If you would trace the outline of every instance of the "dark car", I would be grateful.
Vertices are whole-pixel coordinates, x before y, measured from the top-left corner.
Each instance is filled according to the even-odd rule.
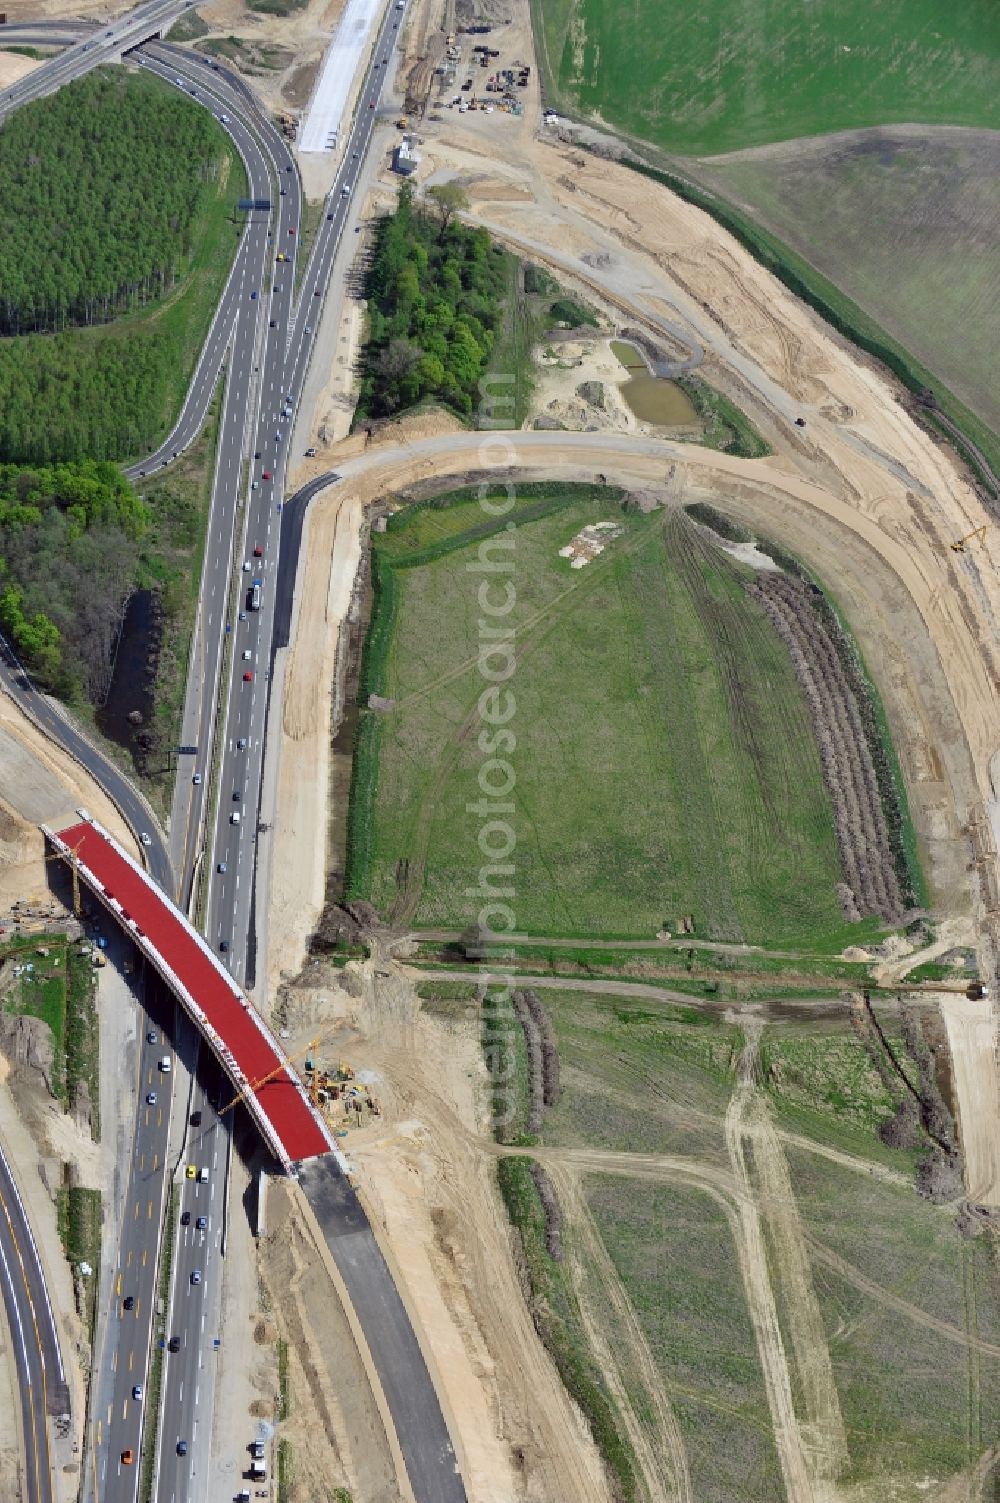
[[[202,1122],[202,1110],[195,1110],[191,1115],[190,1121],[192,1126],[200,1126]]]
[[[228,953],[230,949],[230,942],[227,940],[222,940],[219,947],[221,953]]]
[[[196,1220],[196,1229],[201,1230],[206,1230],[208,1223],[206,1215],[199,1215]]]
[[[180,1219],[180,1224],[183,1226],[189,1226],[191,1219],[191,1215],[190,1211],[186,1210],[182,1212]]]
[[[185,1456],[188,1450],[188,1446],[186,1440],[178,1440],[176,1448],[178,1456]]]
[[[125,1297],[123,1304],[124,1311],[130,1311],[134,1309],[135,1305],[135,1297],[130,1295]]]
[[[275,319],[269,319],[269,328],[277,328],[277,323]]]
[[[180,1336],[174,1335],[169,1339],[168,1346],[168,1350],[173,1353],[180,1351],[181,1341]]]

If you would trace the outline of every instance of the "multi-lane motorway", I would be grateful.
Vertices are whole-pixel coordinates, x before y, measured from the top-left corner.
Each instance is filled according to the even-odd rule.
[[[337,248],[352,212],[352,191],[375,128],[379,96],[400,13],[390,4],[358,88],[358,107],[296,296],[302,198],[298,174],[287,146],[240,79],[208,60],[156,43],[134,51],[132,58],[213,111],[235,142],[246,166],[250,197],[270,200],[270,210],[250,214],[181,416],[160,450],[131,471],[135,479],[170,462],[199,432],[221,374],[225,381],[199,613],[191,658],[182,741],[195,748],[178,779],[171,824],[171,859],[152,833],[147,852],[160,880],[186,904],[199,857],[207,879],[207,932],[237,979],[253,984],[253,890],[260,825],[260,794],[279,571],[286,603],[297,563],[297,528],[283,559],[281,517],[288,442]],[[185,1108],[185,1153],[176,1171],[170,1157],[168,1100],[175,1071],[160,1068],[167,1048],[157,1025],[147,1030],[139,1050],[138,1114],[115,1286],[92,1408],[92,1496],[120,1503],[135,1503],[143,1442],[152,1434],[146,1385],[155,1317],[157,1246],[168,1173],[174,1173],[175,1230],[155,1468],[155,1496],[173,1503],[206,1496],[217,1346],[214,1318],[222,1276],[224,1167],[231,1142],[232,1116],[220,1118],[198,1081]],[[138,43],[180,6],[162,3],[146,6],[102,36],[91,36],[25,80],[18,102],[35,97]],[[408,1409],[400,1438],[416,1475],[433,1476],[444,1460],[448,1475],[436,1495],[463,1497],[439,1408],[415,1346],[402,1387],[429,1391],[430,1405]],[[410,1329],[401,1305],[395,1326],[402,1337]],[[67,726],[51,722],[45,727],[64,742]],[[150,821],[143,810],[135,828],[145,831]],[[106,769],[87,762],[103,784]]]

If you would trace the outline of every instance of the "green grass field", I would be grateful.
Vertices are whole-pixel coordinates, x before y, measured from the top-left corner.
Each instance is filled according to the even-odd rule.
[[[701,1503],[780,1503],[784,1495],[756,1342],[745,1307],[744,1292],[728,1223],[718,1204],[697,1189],[593,1175],[586,1182],[587,1203],[640,1323],[678,1422],[686,1450],[694,1497]],[[614,1342],[618,1333],[609,1328],[607,1337]],[[642,1398],[631,1394],[633,1406]]]
[[[533,0],[532,8],[541,64],[552,102],[583,113],[596,113],[611,125],[674,152],[710,154],[834,130],[896,122],[994,126],[1000,75],[1000,13],[991,0],[972,0],[960,7],[943,0],[885,0],[875,7],[862,0],[820,0],[809,6],[786,0],[766,6],[718,0],[698,6],[668,6],[658,0]]]
[[[885,1496],[918,1497],[922,1477],[942,1477],[972,1466],[1000,1434],[1000,1360],[946,1338],[884,1301],[882,1290],[962,1333],[997,1346],[1000,1335],[1000,1288],[994,1244],[986,1237],[964,1242],[955,1228],[951,1209],[930,1206],[907,1189],[875,1183],[827,1161],[789,1149],[787,1155],[805,1232],[876,1286],[876,1293],[862,1289],[812,1251],[813,1275],[829,1341],[851,1457],[848,1481],[906,1479],[907,1490]]]
[[[840,870],[830,811],[806,708],[786,651],[740,583],[741,568],[705,540],[681,512],[641,515],[596,497],[573,503],[567,497],[558,509],[503,531],[517,599],[506,622],[516,631],[514,795],[516,922],[529,933],[644,936],[689,915],[700,937],[794,945],[845,931],[834,889]],[[452,513],[431,508],[401,516],[377,547],[381,603],[369,637],[366,688],[396,701],[390,712],[363,716],[352,797],[351,891],[418,925],[462,926],[475,918],[480,903],[462,896],[483,862],[477,841],[482,818],[466,811],[481,798],[478,702],[487,681],[480,675],[476,563],[485,524],[504,526],[467,502]],[[598,560],[576,572],[557,553],[584,525],[604,518],[625,529]],[[524,508],[543,505],[528,495]]]
[[[733,1071],[743,1039],[738,1029],[707,1014],[682,1007],[651,1007],[633,998],[542,989],[539,994],[555,1025],[560,1059],[561,1096],[557,1104],[545,1111],[542,1137],[546,1145],[562,1147],[595,1146],[618,1152],[692,1154],[721,1163],[724,1158],[722,1123],[733,1084]]]
[[[742,206],[847,293],[996,432],[1000,430],[1000,400],[996,380],[995,330],[1000,319],[1000,181],[996,172],[997,136],[993,133],[935,132],[887,134],[813,141],[699,164],[694,175]]]

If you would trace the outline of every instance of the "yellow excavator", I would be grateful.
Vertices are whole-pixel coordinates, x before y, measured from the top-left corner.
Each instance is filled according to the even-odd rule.
[[[974,540],[982,541],[985,537],[988,527],[988,523],[983,525],[961,538],[951,543],[950,546],[952,550],[958,553],[964,553],[966,549],[966,545]]]

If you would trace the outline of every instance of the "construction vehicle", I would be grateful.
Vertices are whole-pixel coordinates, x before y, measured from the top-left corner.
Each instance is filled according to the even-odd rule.
[[[982,541],[985,537],[988,527],[988,523],[983,525],[950,544],[951,549],[958,553],[965,553],[966,544],[974,540]]]
[[[989,996],[989,987],[978,979],[965,982],[931,981],[909,983],[904,979],[897,983],[878,984],[873,982],[868,983],[865,989],[865,996],[872,992],[899,994],[942,993],[940,992],[962,995],[971,1000],[980,1000]]]
[[[397,128],[404,131],[408,130],[408,120],[406,116],[400,116],[395,123]]]
[[[310,1074],[309,1068],[314,1050],[325,1035],[312,1039],[305,1048],[285,1057],[279,1064],[265,1075],[246,1084],[219,1112],[220,1117],[226,1114],[246,1098],[248,1094],[255,1093],[264,1085],[282,1073],[286,1067],[305,1055],[307,1057],[306,1072]]]

